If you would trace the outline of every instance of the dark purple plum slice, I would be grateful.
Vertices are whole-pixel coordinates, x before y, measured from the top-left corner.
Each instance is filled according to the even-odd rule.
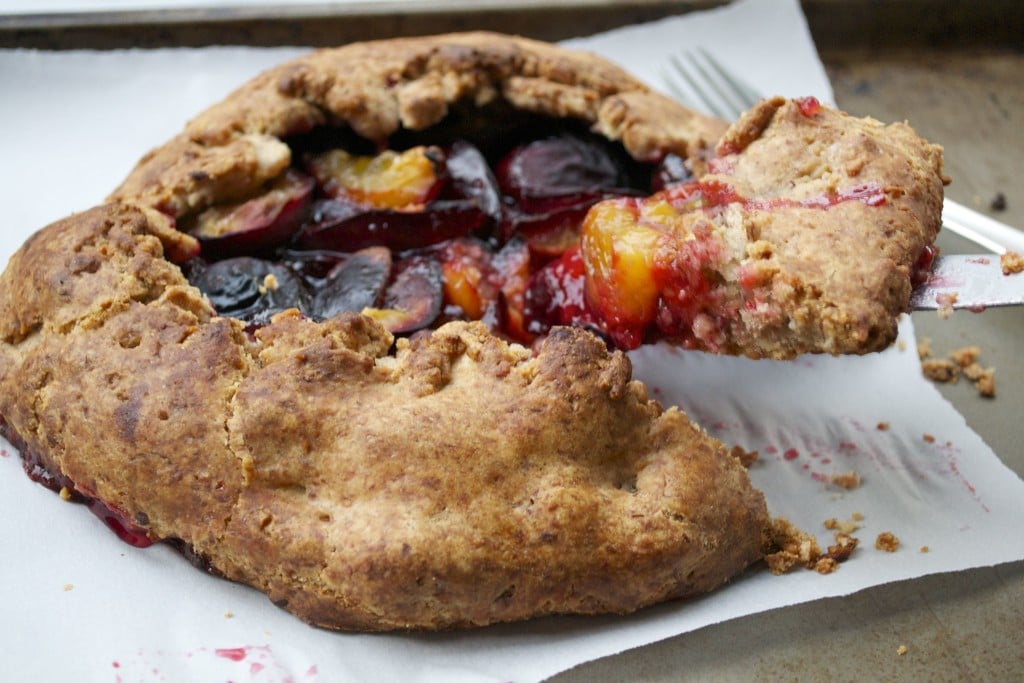
[[[483,212],[497,222],[501,216],[501,197],[496,178],[482,153],[473,145],[464,141],[457,141],[452,146],[448,154],[447,167],[450,179],[450,188],[441,198],[468,199],[474,200]]]
[[[321,200],[315,204],[311,219],[297,235],[294,246],[300,249],[316,249],[349,252],[373,246],[384,246],[399,252],[430,246],[450,239],[475,232],[487,225],[487,216],[474,200],[437,200],[421,211],[403,211],[388,209],[365,209],[346,200]]]
[[[496,169],[496,176],[501,191],[513,199],[525,212],[546,212],[571,204],[577,204],[587,200],[595,201],[606,193],[628,187],[630,183],[629,172],[614,156],[607,145],[594,139],[585,139],[572,135],[560,135],[527,143],[513,148],[499,163]]]
[[[428,327],[439,317],[443,301],[442,272],[440,263],[430,256],[419,255],[404,259],[396,265],[394,278],[386,290],[381,307],[368,313],[394,334],[404,334]]]
[[[361,312],[364,308],[375,308],[382,299],[385,288],[391,277],[392,263],[390,251],[384,247],[371,247],[353,253],[330,272],[325,282],[314,294],[311,306],[312,315],[319,319],[327,319],[343,312]]]
[[[190,264],[188,276],[191,283],[204,293],[219,314],[261,324],[275,313],[294,307],[305,314],[309,311],[310,295],[301,277],[285,265],[252,257],[242,256],[211,263],[199,261]]]

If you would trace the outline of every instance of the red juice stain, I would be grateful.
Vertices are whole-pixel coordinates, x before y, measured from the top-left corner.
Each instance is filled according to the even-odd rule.
[[[775,454],[778,452],[778,448],[774,446],[767,446],[765,449],[766,452],[771,454]]]
[[[825,458],[821,460],[822,465],[823,464],[829,464],[832,462],[830,458]]]
[[[795,448],[791,448],[786,450],[783,455],[784,459],[789,460],[796,460],[799,456],[799,452]]]
[[[244,660],[247,654],[247,648],[243,647],[237,647],[235,648],[219,648],[215,650],[215,655],[238,662]]]
[[[854,451],[858,449],[855,443],[849,442],[840,442],[838,447],[842,451]]]

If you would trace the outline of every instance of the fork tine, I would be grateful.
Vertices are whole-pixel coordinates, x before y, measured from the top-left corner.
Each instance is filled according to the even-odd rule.
[[[713,79],[709,78],[705,70],[695,61],[690,53],[684,53],[688,60],[685,64],[677,54],[670,57],[670,62],[674,68],[677,76],[683,79],[691,93],[697,97],[698,102],[693,103],[692,98],[674,88],[676,96],[683,100],[690,102],[695,106],[723,119],[731,120],[734,116],[732,108],[723,102],[720,96],[715,93],[717,89],[713,84]],[[697,77],[691,72],[696,71]],[[670,78],[668,83],[673,84]]]
[[[679,99],[697,108],[727,120],[734,120],[760,98],[759,94],[751,87],[730,73],[703,48],[672,55],[668,59],[673,68],[674,76],[670,74],[665,78],[671,92]]]
[[[696,48],[702,55],[709,66],[723,83],[727,83],[740,106],[742,111],[748,109],[762,99],[763,95],[734,73],[725,68],[718,59],[717,59],[703,47]]]

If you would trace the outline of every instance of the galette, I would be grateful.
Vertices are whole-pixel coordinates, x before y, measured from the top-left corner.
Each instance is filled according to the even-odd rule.
[[[350,630],[451,629],[558,614],[622,613],[715,589],[773,553],[773,520],[741,461],[676,408],[660,406],[633,377],[626,350],[659,340],[705,351],[782,359],[805,353],[867,353],[891,344],[916,271],[927,263],[940,222],[943,183],[941,151],[905,126],[855,118],[812,100],[767,99],[731,125],[687,110],[599,57],[513,36],[465,33],[350,44],[311,53],[263,73],[188,123],[182,133],[145,156],[103,203],[40,230],[12,257],[0,280],[0,432],[20,450],[30,476],[89,507],[132,544],[172,543],[206,571],[259,588],[277,604],[315,626]]]

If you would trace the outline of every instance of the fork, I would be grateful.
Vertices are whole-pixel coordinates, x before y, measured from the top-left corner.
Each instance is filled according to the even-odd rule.
[[[680,53],[671,55],[668,61],[669,68],[663,70],[662,74],[670,93],[687,106],[732,122],[763,97],[759,91],[727,68],[702,46]],[[945,198],[943,210],[943,227],[997,254],[1001,254],[1009,250],[1024,254],[1024,232],[1003,224],[952,200]]]

